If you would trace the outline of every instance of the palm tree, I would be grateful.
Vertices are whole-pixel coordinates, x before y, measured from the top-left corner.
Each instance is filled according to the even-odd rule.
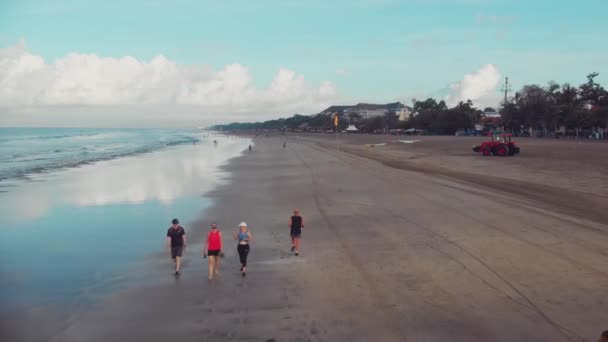
[[[393,111],[388,111],[386,112],[385,113],[385,117],[386,127],[388,131],[396,126],[398,118],[397,114]]]
[[[555,97],[556,112],[555,113],[556,117],[556,121],[561,125],[565,125],[567,120],[573,116],[579,102],[578,89],[574,87],[567,83],[562,86],[560,90],[556,92]]]

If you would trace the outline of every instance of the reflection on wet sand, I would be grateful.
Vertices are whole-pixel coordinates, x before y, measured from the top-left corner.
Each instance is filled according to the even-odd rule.
[[[74,301],[85,301],[101,294],[111,292],[115,285],[109,286],[107,279],[127,279],[132,282],[141,275],[132,269],[135,264],[150,261],[145,257],[163,251],[164,234],[171,218],[179,217],[189,229],[189,220],[199,217],[200,211],[209,205],[209,200],[201,196],[223,182],[224,176],[220,166],[246,149],[248,140],[227,140],[216,148],[211,144],[183,145],[152,153],[106,161],[51,173],[37,175],[30,181],[23,181],[12,186],[8,192],[0,193],[0,249],[3,253],[0,263],[0,313],[7,310],[24,310],[44,304],[70,305]]]
[[[219,148],[213,148],[206,144],[185,146],[150,154],[101,162],[55,174],[42,175],[34,179],[35,181],[21,184],[8,192],[0,195],[1,210],[4,217],[10,216],[11,222],[41,218],[53,207],[66,205],[81,206],[103,205],[128,203],[135,204],[156,200],[169,205],[178,198],[189,195],[200,194],[210,190],[222,177],[217,168],[228,159],[236,155],[247,145],[243,142],[228,141]]]

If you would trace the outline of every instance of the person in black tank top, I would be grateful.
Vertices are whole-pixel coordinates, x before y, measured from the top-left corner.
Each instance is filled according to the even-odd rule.
[[[302,229],[304,226],[304,221],[298,209],[295,209],[293,215],[290,219],[289,224],[290,228],[290,232],[292,243],[291,251],[294,252],[296,256],[299,255],[300,249],[300,244]]]

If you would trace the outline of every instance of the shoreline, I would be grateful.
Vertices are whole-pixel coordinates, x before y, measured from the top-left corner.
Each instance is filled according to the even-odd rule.
[[[0,279],[3,291],[3,308],[0,312],[0,331],[11,340],[37,341],[47,339],[81,314],[93,309],[102,301],[127,289],[166,283],[157,266],[167,260],[164,245],[164,235],[172,217],[177,216],[187,223],[191,219],[198,219],[200,212],[212,204],[206,194],[224,183],[225,174],[221,166],[214,170],[216,164],[225,165],[242,155],[247,140],[241,140],[223,149],[194,145],[178,146],[149,153],[92,164],[84,168],[75,168],[46,175],[43,182],[22,184],[4,196],[11,197],[11,206],[22,207],[30,216],[19,216],[19,211],[11,210],[13,223],[1,235],[14,242],[12,247],[4,249],[5,258],[0,273]],[[113,228],[126,224],[133,237],[112,241]],[[27,322],[40,329],[24,331],[18,328],[17,321]],[[73,246],[60,237],[66,234],[79,243]],[[35,206],[48,197],[49,201],[38,211]],[[28,250],[26,254],[16,258],[17,250]],[[196,181],[192,174],[199,174],[205,179]],[[74,259],[70,262],[59,262],[60,258]],[[239,153],[231,157],[236,146]],[[155,170],[146,174],[145,169]],[[39,201],[30,202],[33,197]],[[199,153],[205,154],[201,160]],[[190,182],[189,188],[183,187]]]

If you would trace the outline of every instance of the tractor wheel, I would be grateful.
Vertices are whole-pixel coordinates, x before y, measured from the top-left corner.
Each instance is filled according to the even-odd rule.
[[[484,157],[485,156],[490,156],[492,152],[490,148],[489,147],[485,147],[481,149],[481,151]]]
[[[495,148],[495,153],[498,157],[499,156],[503,157],[508,155],[508,149],[506,145],[500,145]]]

